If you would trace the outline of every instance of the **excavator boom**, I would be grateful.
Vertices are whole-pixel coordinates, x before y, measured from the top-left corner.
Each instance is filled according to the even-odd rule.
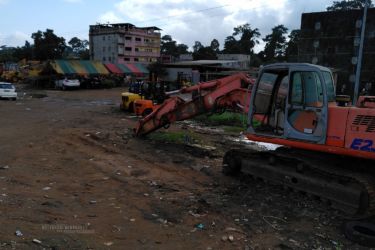
[[[201,114],[212,112],[228,108],[239,110],[245,113],[248,113],[252,85],[255,80],[242,73],[207,82],[203,82],[194,86],[168,93],[180,94],[167,99],[158,109],[139,121],[134,133],[138,136],[145,135],[162,127],[168,127],[170,123],[177,121],[186,120]]]

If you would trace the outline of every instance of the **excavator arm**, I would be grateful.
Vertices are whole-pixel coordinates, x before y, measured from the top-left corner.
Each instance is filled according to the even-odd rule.
[[[170,124],[176,121],[182,121],[206,113],[212,113],[229,108],[242,111],[242,112],[247,113],[249,107],[252,85],[254,84],[255,80],[242,73],[207,82],[203,82],[194,86],[167,93],[168,94],[179,94],[166,99],[164,102],[158,109],[139,121],[135,130],[135,136],[141,136],[150,133],[162,127],[169,127]],[[190,96],[187,100],[186,96]]]

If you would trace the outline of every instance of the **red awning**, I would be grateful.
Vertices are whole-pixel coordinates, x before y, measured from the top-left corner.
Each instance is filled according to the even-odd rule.
[[[123,71],[120,69],[114,64],[110,63],[106,63],[105,65],[110,72],[116,74],[123,74]]]
[[[133,64],[128,64],[130,63],[124,65],[129,68],[136,76],[141,76],[144,74]]]

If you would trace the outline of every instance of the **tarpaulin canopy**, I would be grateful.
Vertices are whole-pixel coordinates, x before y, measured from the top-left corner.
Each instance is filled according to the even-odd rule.
[[[103,74],[109,74],[108,70],[104,66],[101,62],[85,60],[56,60],[51,62],[51,64],[55,71],[59,74],[70,74],[89,75],[96,74],[94,75]]]
[[[105,65],[108,70],[112,73],[117,74],[124,74],[138,76],[144,76],[148,74],[149,74],[149,72],[146,67],[139,63],[133,63],[135,64],[128,63],[124,64],[120,64],[106,63]]]

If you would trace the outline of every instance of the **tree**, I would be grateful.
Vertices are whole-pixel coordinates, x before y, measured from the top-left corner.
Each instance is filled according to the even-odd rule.
[[[240,45],[236,38],[232,36],[229,36],[225,38],[224,48],[223,52],[227,54],[236,54],[240,53]]]
[[[17,57],[17,61],[24,59],[29,60],[33,59],[33,45],[29,44],[31,43],[27,41],[25,41],[25,45],[21,47],[18,47],[15,49],[13,54],[16,59]]]
[[[246,23],[246,24],[235,27],[234,30],[233,36],[237,36],[240,35],[241,37],[239,41],[240,45],[240,49],[242,54],[253,54],[253,48],[254,48],[256,44],[260,44],[258,39],[260,36],[259,30],[256,27],[253,31],[253,28],[252,30],[250,24]]]
[[[292,56],[298,55],[298,44],[300,36],[300,30],[292,30],[288,37],[289,39],[288,43],[287,41],[286,51],[285,49],[286,58],[288,59]]]
[[[161,37],[161,53],[165,55],[170,55],[176,57],[180,56],[179,55],[188,53],[188,46],[184,44],[176,44],[178,43],[174,40],[172,38],[170,35],[163,35],[165,36]]]
[[[265,46],[264,51],[265,60],[268,61],[281,60],[285,57],[286,39],[285,34],[287,33],[288,29],[283,25],[277,25],[279,26],[275,26],[272,30],[272,33],[266,36],[262,41],[266,42]]]
[[[177,54],[179,55],[183,54],[187,54],[189,53],[188,50],[188,46],[184,44],[178,44],[177,47]]]
[[[210,45],[211,49],[217,53],[221,50],[219,50],[220,45],[219,41],[216,39],[214,39],[212,40]]]
[[[193,52],[198,52],[202,47],[203,49],[203,46],[200,41],[195,41],[194,45],[193,46]]]
[[[193,60],[216,60],[217,58],[216,51],[211,48],[213,47],[209,46],[205,47],[199,41],[195,41],[194,45],[193,46]]]
[[[89,49],[88,51],[89,42],[86,40],[82,40],[76,37],[73,37],[68,43],[70,46],[72,53],[81,58],[82,59],[88,59],[89,57]]]
[[[248,54],[254,54],[253,49],[255,45],[259,43],[258,39],[260,36],[259,30],[257,28],[253,29],[251,28],[250,24],[246,23],[246,24],[235,27],[232,36],[229,36],[225,39],[224,50],[225,53],[232,53],[237,54],[235,53]],[[236,37],[240,38],[238,39],[238,41]]]
[[[360,9],[366,7],[364,6],[372,7],[374,6],[372,2],[372,0],[343,0],[341,1],[334,1],[332,5],[332,6],[327,7],[327,11],[337,11],[341,10]]]
[[[14,61],[17,60],[14,56],[14,54],[15,48],[11,47],[8,47],[4,45],[0,47],[0,62]]]
[[[34,51],[35,59],[40,60],[54,59],[58,59],[62,58],[63,53],[66,47],[65,40],[63,37],[59,37],[55,35],[53,30],[51,29],[46,29],[46,31],[44,32],[38,30],[37,32],[32,34],[32,38],[34,39]]]

